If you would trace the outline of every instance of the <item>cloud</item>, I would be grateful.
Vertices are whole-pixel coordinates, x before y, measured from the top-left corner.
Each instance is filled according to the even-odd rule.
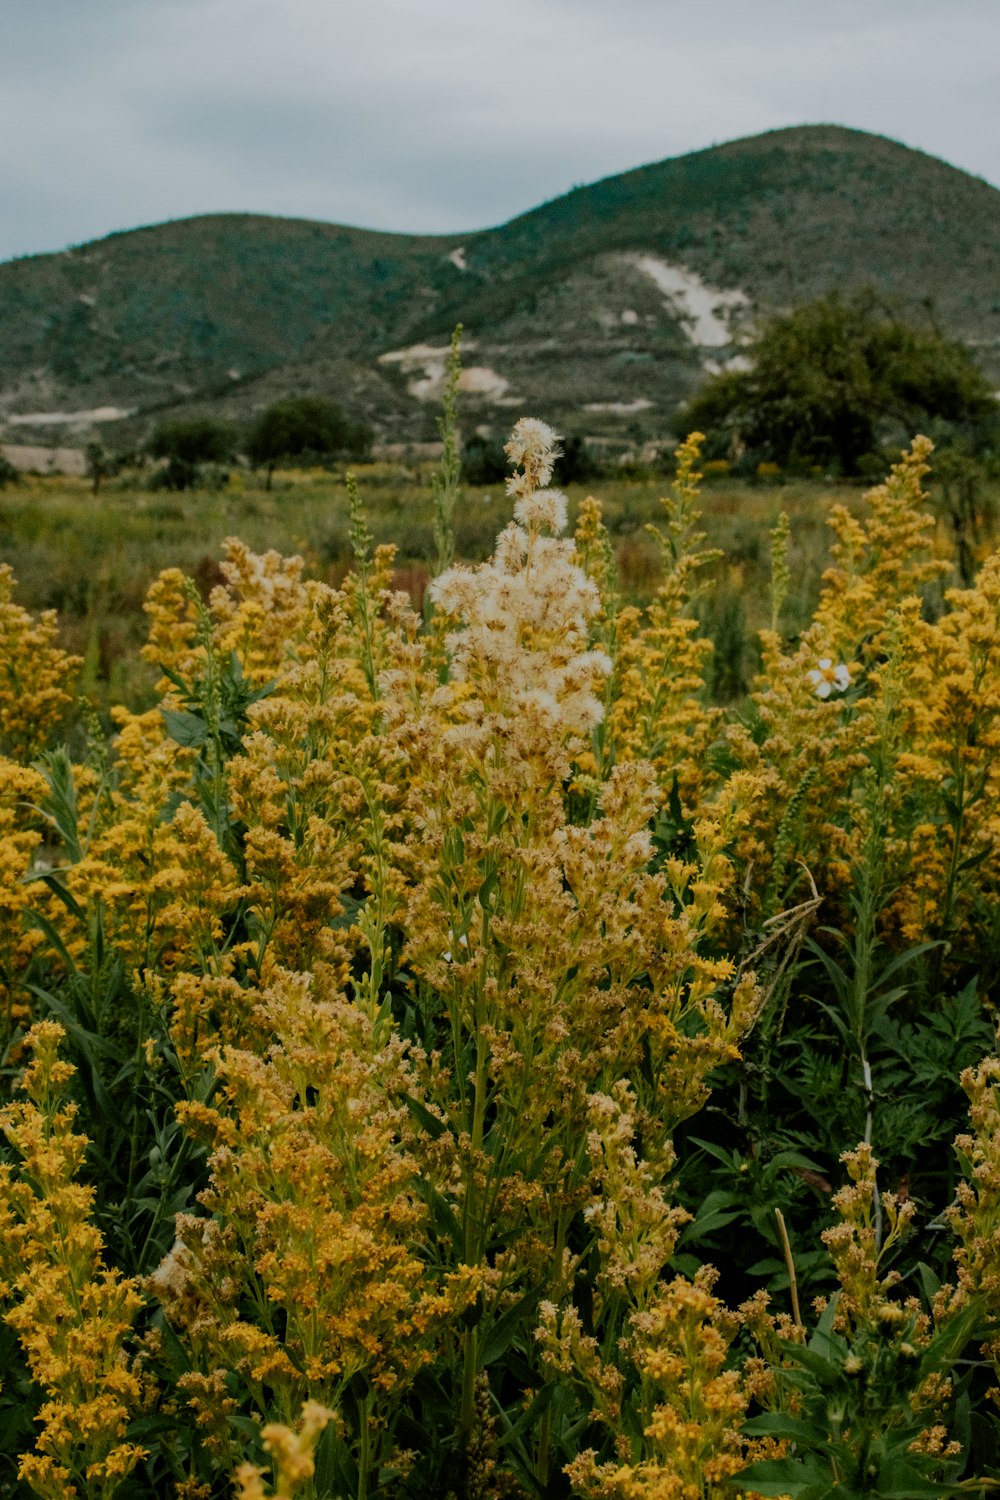
[[[0,256],[54,248],[123,227],[199,212],[246,209],[419,232],[462,230],[497,223],[579,183],[739,135],[806,121],[832,121],[888,134],[1000,182],[1000,118],[996,110],[1000,9],[989,0],[840,0],[836,7],[803,6],[800,0],[701,0],[698,6],[651,0],[442,0],[165,0],[6,0],[0,34]]]

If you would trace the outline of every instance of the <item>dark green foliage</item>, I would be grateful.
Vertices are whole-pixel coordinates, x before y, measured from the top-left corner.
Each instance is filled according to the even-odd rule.
[[[476,433],[462,445],[462,473],[470,484],[486,486],[505,482],[509,468],[502,438],[494,434]],[[556,461],[553,481],[557,486],[588,482],[599,477],[605,470],[582,435],[574,434],[562,439],[562,451]]]
[[[20,483],[20,473],[9,460],[0,452],[0,491],[10,485]]]
[[[719,703],[734,703],[748,692],[753,670],[757,664],[756,642],[748,630],[744,604],[740,593],[730,586],[721,583],[713,594],[698,602],[703,634],[712,639],[714,648],[708,664],[709,686],[712,700]]]
[[[596,457],[594,451],[578,433],[565,438],[562,445],[562,452],[557,460],[554,473],[556,483],[566,485],[574,483],[585,483],[600,476],[603,472],[603,467]]]
[[[881,473],[885,465],[876,450],[935,424],[939,442],[959,433],[987,451],[1000,435],[1000,415],[986,379],[965,348],[932,330],[913,327],[882,311],[875,294],[867,290],[846,299],[834,292],[771,322],[748,347],[751,369],[719,373],[680,413],[679,426],[683,431],[704,430],[714,454],[739,458],[750,470],[763,461],[806,472],[812,467],[852,476],[874,466]]]
[[[946,521],[953,537],[959,574],[964,586],[972,585],[976,571],[976,559],[983,544],[994,539],[997,517],[996,495],[989,483],[991,469],[996,470],[1000,456],[1000,441],[996,445],[992,463],[976,457],[966,442],[956,441],[935,456],[934,471],[939,484],[938,509]]]
[[[107,450],[98,438],[89,440],[85,447],[85,459],[88,475],[92,481],[92,494],[98,494],[103,480],[113,476],[117,471],[117,464],[114,458]]]
[[[164,487],[180,491],[197,486],[203,478],[204,466],[224,464],[233,458],[236,445],[236,433],[232,426],[209,416],[198,416],[159,424],[149,443],[148,450],[152,457],[167,460],[166,466],[154,477],[153,488]]]
[[[152,456],[163,459],[177,459],[185,463],[224,462],[233,457],[235,434],[231,426],[208,416],[201,416],[160,424],[149,443],[149,451]]]
[[[502,439],[492,434],[487,436],[476,433],[463,444],[461,458],[463,476],[468,483],[477,486],[486,486],[505,482],[508,471],[507,460]]]
[[[250,429],[246,441],[246,452],[252,464],[267,468],[268,488],[274,469],[282,463],[294,460],[319,461],[340,457],[362,461],[369,455],[374,434],[367,424],[351,420],[335,402],[316,396],[302,396],[276,402],[264,410]]]
[[[799,1500],[861,1500],[861,1496],[889,1500],[928,1500],[960,1494],[964,1455],[946,1466],[942,1481],[927,1477],[927,1462],[911,1449],[928,1420],[910,1407],[908,1395],[923,1379],[948,1376],[954,1369],[964,1341],[973,1331],[977,1314],[975,1306],[946,1327],[919,1353],[910,1341],[917,1318],[913,1312],[903,1326],[863,1326],[850,1338],[834,1331],[836,1301],[834,1297],[807,1344],[783,1340],[784,1365],[779,1378],[786,1396],[796,1393],[796,1415],[785,1409],[762,1413],[745,1425],[748,1435],[791,1440],[790,1456],[753,1463],[739,1478],[761,1496],[787,1496]],[[957,1431],[968,1433],[970,1410],[967,1381],[960,1383],[950,1413]]]

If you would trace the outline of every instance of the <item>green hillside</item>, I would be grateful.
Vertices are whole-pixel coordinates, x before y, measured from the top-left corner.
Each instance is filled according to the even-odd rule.
[[[776,131],[646,166],[579,189],[491,230],[441,237],[385,234],[316,223],[248,215],[209,216],[123,233],[64,252],[0,264],[0,436],[12,441],[78,441],[89,426],[10,423],[16,414],[85,412],[108,406],[136,415],[102,426],[107,441],[140,437],[164,409],[204,407],[241,419],[288,390],[332,393],[389,439],[432,436],[441,350],[455,321],[466,326],[467,405],[477,422],[503,427],[513,408],[530,408],[571,430],[642,437],[667,432],[674,407],[715,366],[738,354],[740,333],[756,317],[832,289],[874,285],[893,308],[968,341],[1000,385],[1000,190],[932,158],[880,137],[831,125]],[[663,280],[680,276],[687,290],[665,293]]]

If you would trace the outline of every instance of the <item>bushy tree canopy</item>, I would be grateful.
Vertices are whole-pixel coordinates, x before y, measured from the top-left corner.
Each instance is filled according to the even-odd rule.
[[[298,459],[341,456],[358,459],[366,457],[370,451],[374,433],[367,424],[354,421],[334,402],[317,396],[303,396],[278,401],[264,410],[249,431],[246,444],[247,455],[254,464],[266,466],[269,484],[274,468],[283,462]]]
[[[148,446],[153,457],[171,459],[175,458],[187,463],[224,462],[232,458],[235,447],[235,432],[231,425],[208,416],[198,416],[159,424]]]
[[[0,451],[0,490],[11,484],[16,484],[20,482],[20,474],[16,467]]]
[[[964,346],[929,328],[917,329],[880,310],[873,293],[860,293],[846,300],[834,293],[771,321],[747,349],[751,368],[717,374],[679,414],[681,431],[704,430],[715,456],[742,457],[794,467],[816,465],[848,475],[857,474],[867,456],[874,455],[888,442],[904,443],[916,429],[930,430],[938,441],[960,433],[966,443],[981,449],[996,441],[998,408],[987,381]]]
[[[154,457],[168,460],[166,467],[162,472],[162,482],[172,489],[183,490],[198,484],[203,464],[224,464],[233,458],[236,447],[236,431],[230,424],[208,416],[195,416],[162,423],[156,429],[148,445],[148,451]]]

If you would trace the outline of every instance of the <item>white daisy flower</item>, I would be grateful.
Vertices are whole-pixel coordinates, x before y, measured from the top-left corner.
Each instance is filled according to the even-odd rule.
[[[834,666],[831,658],[819,659],[818,667],[807,671],[807,679],[814,688],[816,695],[822,699],[828,698],[834,688],[844,693],[852,683],[846,664],[840,663]]]

